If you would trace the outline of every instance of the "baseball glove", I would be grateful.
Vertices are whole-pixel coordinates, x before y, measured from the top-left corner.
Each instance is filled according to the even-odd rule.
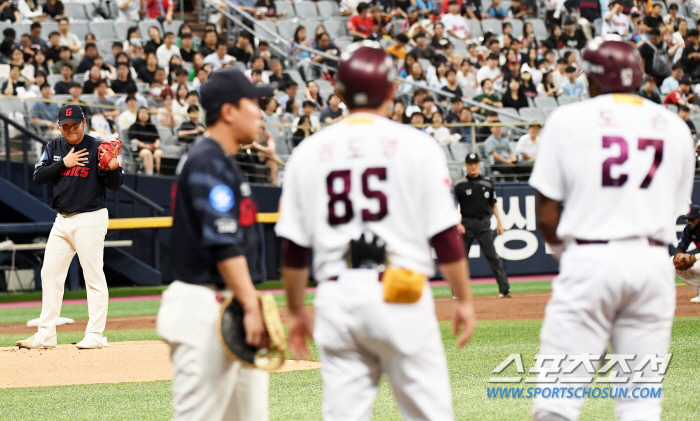
[[[677,270],[686,270],[693,266],[696,261],[696,256],[685,253],[677,253],[673,258],[673,264]]]
[[[117,138],[111,138],[113,139],[108,139],[102,142],[98,148],[98,158],[103,150],[105,152],[99,160],[99,164],[100,168],[104,171],[110,171],[109,164],[111,160],[119,155],[122,147],[122,141]]]
[[[261,294],[259,297],[264,323],[270,339],[269,344],[266,348],[258,349],[246,344],[246,334],[243,322],[244,312],[239,302],[232,298],[225,299],[222,304],[219,320],[217,324],[217,332],[222,346],[227,355],[248,367],[262,369],[270,371],[277,369],[284,363],[287,345],[278,309],[272,294]]]

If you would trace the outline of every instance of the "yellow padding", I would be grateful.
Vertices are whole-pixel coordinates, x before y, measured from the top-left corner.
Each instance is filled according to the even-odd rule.
[[[109,220],[108,229],[133,229],[156,228],[168,228],[172,226],[172,217],[146,217],[142,218],[129,218],[111,219]],[[276,223],[279,217],[279,213],[257,213],[257,221],[261,223]]]

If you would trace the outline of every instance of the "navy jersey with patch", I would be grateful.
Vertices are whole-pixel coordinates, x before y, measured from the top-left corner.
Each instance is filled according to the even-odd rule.
[[[491,216],[492,208],[496,201],[496,196],[493,183],[490,179],[479,176],[474,178],[468,176],[455,184],[453,189],[455,198],[460,206],[460,210],[463,219],[470,218],[484,219]]]
[[[692,229],[687,224],[681,235],[677,249],[678,252],[686,253],[692,241],[700,250],[700,233],[698,229]]]
[[[216,141],[204,137],[192,147],[178,177],[174,201],[173,227],[171,236],[169,278],[192,284],[214,284],[222,288],[225,284],[216,267],[218,262],[233,257],[245,255],[251,273],[262,273],[261,245],[259,228],[256,222],[257,206],[253,199],[250,185],[246,181],[245,176],[229,154],[225,152]]]
[[[51,207],[61,213],[88,212],[98,210],[106,207],[106,187],[116,191],[121,185],[123,178],[123,171],[121,167],[111,171],[106,172],[100,169],[98,161],[98,147],[102,142],[88,135],[84,135],[83,141],[76,145],[70,145],[63,137],[52,140],[48,143],[40,160],[35,164],[33,179],[35,184],[39,185],[51,182],[53,195]],[[63,158],[74,148],[74,152],[88,151],[87,159],[84,166],[78,166],[69,168],[64,167]]]

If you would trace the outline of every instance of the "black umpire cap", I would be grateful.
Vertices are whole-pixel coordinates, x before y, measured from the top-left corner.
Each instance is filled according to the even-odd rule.
[[[237,103],[241,98],[258,99],[272,96],[275,90],[269,86],[255,86],[239,69],[231,68],[226,68],[213,72],[208,79],[200,88],[200,101],[207,114],[219,112],[222,105],[226,103]]]
[[[687,220],[692,219],[696,219],[700,218],[700,206],[698,205],[691,205],[688,214],[683,216],[683,218]]]
[[[481,162],[477,154],[473,153],[471,153],[467,155],[465,159],[465,163]]]
[[[69,122],[72,122],[77,124],[81,124],[84,120],[84,116],[81,107],[75,104],[68,104],[61,107],[59,111],[58,119],[61,126]]]

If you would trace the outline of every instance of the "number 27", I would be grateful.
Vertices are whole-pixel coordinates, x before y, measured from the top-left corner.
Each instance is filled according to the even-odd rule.
[[[629,151],[629,147],[628,143],[623,137],[617,136],[603,136],[603,148],[608,149],[617,144],[620,148],[620,155],[608,158],[603,162],[602,173],[602,185],[609,187],[620,187],[624,185],[628,179],[628,174],[621,174],[617,177],[613,177],[611,173],[611,167],[614,165],[621,165],[628,159]],[[649,187],[663,158],[663,140],[640,138],[638,141],[638,150],[644,150],[650,147],[655,148],[654,160],[649,170],[640,187],[644,189]]]

